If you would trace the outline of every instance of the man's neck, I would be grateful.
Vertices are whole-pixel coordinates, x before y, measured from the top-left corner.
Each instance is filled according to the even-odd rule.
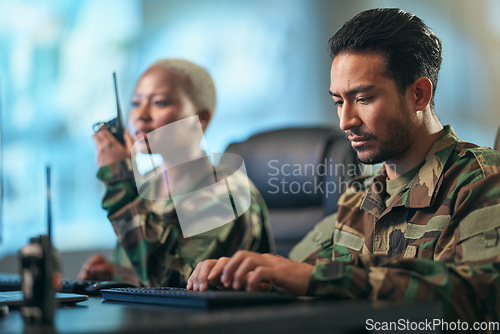
[[[384,162],[388,177],[391,180],[396,178],[419,165],[423,162],[432,147],[442,134],[444,130],[443,127],[434,114],[434,119],[429,120],[421,130],[416,132],[417,134],[416,138],[407,150],[401,155],[390,159]]]

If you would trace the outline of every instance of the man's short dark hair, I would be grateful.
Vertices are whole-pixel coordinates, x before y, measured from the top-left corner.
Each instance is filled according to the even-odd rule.
[[[332,58],[341,53],[379,53],[384,55],[386,59],[386,74],[395,81],[401,94],[405,93],[407,87],[418,78],[422,76],[429,78],[433,85],[433,94],[430,104],[434,111],[434,98],[442,56],[442,45],[440,40],[419,17],[396,8],[381,8],[364,11],[358,14],[344,25],[329,41],[328,46]]]

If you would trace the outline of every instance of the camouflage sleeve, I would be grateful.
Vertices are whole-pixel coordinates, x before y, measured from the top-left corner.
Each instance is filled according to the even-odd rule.
[[[108,210],[108,217],[111,216],[125,205],[135,199],[138,195],[135,184],[132,168],[132,164],[130,158],[110,165],[101,167],[98,172],[97,177],[106,185],[106,192],[102,203],[103,209]]]
[[[163,217],[153,212],[151,206],[151,202],[140,198],[135,183],[131,160],[127,159],[110,165],[101,167],[98,172],[97,177],[106,185],[106,191],[102,203],[103,208],[108,211],[108,217],[115,231],[118,240],[115,251],[113,263],[116,270],[116,280],[125,281],[137,285],[151,285],[151,278],[154,282],[157,277],[150,277],[152,272],[158,272],[158,255],[163,253],[163,257],[171,253],[178,254],[178,235],[171,225],[175,224],[176,220],[169,216]],[[154,204],[156,208],[162,207],[167,213],[170,206],[172,207],[171,201],[162,201]]]
[[[335,223],[337,218],[337,213],[335,213],[326,217],[316,224],[312,230],[298,243],[293,247],[289,253],[288,258],[295,261],[313,264],[317,263],[321,259],[332,259],[332,250],[331,246],[333,242],[333,235],[335,227]]]
[[[118,277],[135,284],[150,286],[185,286],[187,279],[198,262],[206,259],[232,255],[238,248],[269,253],[271,241],[268,224],[267,208],[261,196],[250,182],[250,194],[251,200],[249,209],[235,220],[207,232],[184,238],[172,200],[147,200],[139,197],[129,166],[125,161],[119,164],[103,167],[97,176],[106,183],[106,193],[103,200],[103,207],[108,211],[108,215],[117,236],[119,245],[115,253],[115,261],[118,265]],[[210,207],[218,203],[217,198],[207,198],[201,212],[213,212]]]
[[[499,320],[499,311],[497,305],[500,288],[500,175],[497,171],[488,177],[478,180],[472,175],[462,175],[463,179],[473,177],[469,185],[461,187],[453,194],[455,211],[447,227],[438,238],[420,246],[435,250],[433,258],[412,257],[407,253],[390,256],[378,256],[371,254],[359,255],[352,260],[348,257],[331,261],[320,261],[315,267],[310,280],[308,295],[334,295],[351,298],[375,300],[380,299],[396,301],[435,301],[441,303],[444,316],[448,319],[458,319],[469,321]]]
[[[235,220],[218,228],[211,230],[207,232],[183,239],[183,244],[180,250],[180,256],[183,267],[181,274],[181,285],[185,285],[192,271],[198,262],[208,259],[216,259],[223,256],[230,256],[238,250],[249,250],[263,253],[272,251],[273,247],[271,234],[269,226],[267,207],[262,197],[255,187],[250,182],[250,189],[251,201],[249,209]]]

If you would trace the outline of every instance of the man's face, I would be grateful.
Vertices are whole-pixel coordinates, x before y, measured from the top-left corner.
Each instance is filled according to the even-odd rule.
[[[336,104],[340,122],[340,128],[344,130],[352,146],[356,151],[361,162],[371,164],[404,158],[411,144],[413,136],[412,127],[413,114],[410,109],[406,98],[400,94],[394,80],[385,75],[385,58],[379,54],[341,53],[334,58],[331,69],[331,79],[330,92]]]
[[[129,116],[129,127],[131,135],[137,140],[142,138],[146,134],[163,126],[187,117],[196,115],[196,107],[185,92],[183,85],[184,81],[178,74],[172,73],[166,69],[161,67],[154,67],[147,70],[140,78],[137,83],[132,99],[132,104]]]

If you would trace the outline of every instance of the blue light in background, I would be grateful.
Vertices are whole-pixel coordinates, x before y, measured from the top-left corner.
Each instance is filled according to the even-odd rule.
[[[0,78],[4,86],[3,117],[3,160],[5,197],[0,255],[16,252],[31,237],[46,232],[46,214],[43,170],[46,163],[52,164],[53,180],[53,198],[54,244],[61,250],[80,249],[111,246],[115,237],[111,227],[107,222],[105,212],[99,207],[103,189],[95,177],[96,172],[93,143],[91,139],[91,126],[94,121],[110,119],[115,109],[111,76],[113,70],[124,72],[131,54],[130,50],[140,29],[140,2],[133,0],[112,1],[0,1],[0,48],[4,57],[0,58]]]
[[[231,141],[241,140],[265,128],[312,123],[321,121],[321,110],[302,98],[320,89],[320,83],[304,85],[299,83],[309,81],[310,68],[295,65],[323,51],[326,66],[329,60],[323,49],[318,50],[307,40],[312,26],[307,24],[310,13],[308,2],[302,0],[249,3],[192,1],[188,4],[177,1],[37,1],[20,0],[0,5],[0,22],[11,21],[0,25],[0,49],[9,56],[0,60],[2,80],[7,83],[4,116],[4,174],[5,190],[3,240],[0,245],[0,255],[16,252],[31,236],[46,232],[43,167],[50,162],[53,174],[53,200],[54,244],[60,251],[112,247],[116,239],[100,203],[105,188],[95,178],[96,170],[91,130],[93,122],[111,119],[115,112],[111,73],[117,70],[122,103],[126,114],[128,110],[128,100],[137,77],[152,61],[166,57],[183,57],[205,66],[213,76],[217,87],[218,101],[215,116],[206,135],[210,150],[215,153],[222,152]],[[290,41],[303,46],[291,54],[286,44]]]
[[[451,123],[463,139],[491,146],[498,124],[491,121],[498,113],[493,92],[497,86],[480,83],[498,82],[498,57],[485,54],[480,44],[452,23],[453,14],[442,12],[446,5],[466,8],[467,1],[426,1],[410,2],[373,0],[361,2],[291,0],[213,1],[141,0],[0,0],[0,82],[2,93],[3,180],[5,189],[0,256],[16,252],[30,237],[46,232],[44,180],[44,167],[49,162],[52,167],[54,242],[59,250],[77,250],[113,247],[116,237],[100,205],[104,189],[97,179],[91,128],[93,123],[111,119],[116,113],[111,73],[117,71],[123,112],[128,113],[128,101],[138,76],[154,60],[167,57],[182,57],[204,66],[213,75],[217,90],[217,104],[215,116],[205,136],[211,152],[222,152],[230,142],[242,140],[257,132],[279,127],[337,124],[337,116],[328,93],[330,60],[326,48],[327,39],[347,20],[360,10],[381,6],[399,6],[418,15],[441,36],[445,47],[444,60],[436,100],[437,113],[444,123]],[[496,1],[474,1],[475,7],[496,8]],[[498,25],[491,20],[493,35],[499,40]]]

